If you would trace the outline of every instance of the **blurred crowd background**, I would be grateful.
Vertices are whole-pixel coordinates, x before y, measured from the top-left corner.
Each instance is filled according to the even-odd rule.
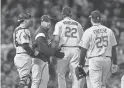
[[[35,30],[39,27],[40,23],[40,17],[45,14],[49,14],[52,18],[52,23],[53,29],[54,31],[54,26],[56,22],[61,20],[62,18],[61,13],[62,7],[67,5],[71,7],[72,9],[73,14],[72,18],[81,23],[85,30],[89,27],[91,26],[89,18],[88,18],[92,10],[99,10],[102,14],[102,24],[103,24],[110,28],[114,31],[118,44],[117,48],[118,60],[119,69],[118,72],[110,76],[110,78],[108,80],[107,88],[120,88],[120,83],[122,75],[124,75],[124,0],[1,0],[2,4],[1,2],[2,9],[1,7],[1,79],[2,87],[0,88],[16,88],[19,80],[17,71],[13,63],[14,56],[15,54],[15,50],[13,46],[13,41],[12,37],[13,31],[14,30],[16,26],[17,20],[18,15],[22,12],[26,12],[30,13],[33,17],[33,21],[34,23],[30,30],[31,30],[32,34],[33,34]],[[50,81],[48,85],[48,88],[57,88],[57,84],[56,73],[55,68],[56,70],[56,60],[52,60],[54,61],[50,64]],[[72,87],[71,86],[71,82],[67,75],[68,88]]]

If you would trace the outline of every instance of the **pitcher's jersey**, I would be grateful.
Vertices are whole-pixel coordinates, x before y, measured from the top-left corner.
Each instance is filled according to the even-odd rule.
[[[114,34],[112,30],[100,24],[99,25],[95,25],[91,27],[85,31],[81,40],[79,44],[79,46],[84,47],[82,48],[88,49],[87,53],[87,57],[93,57],[102,55],[105,56],[110,56],[111,58],[112,46],[118,45],[117,44]]]
[[[14,32],[13,35],[14,45],[16,49],[16,53],[26,52],[21,45],[25,43],[27,43],[31,44],[30,37],[31,39],[30,31],[27,29],[19,27],[17,27]]]
[[[61,21],[56,23],[55,28],[53,35],[55,35],[59,36],[60,39],[59,46],[63,45],[66,46],[77,46],[83,34],[83,29],[81,25],[81,24],[76,21],[71,19],[72,18],[67,17],[65,18],[63,18],[65,19]]]

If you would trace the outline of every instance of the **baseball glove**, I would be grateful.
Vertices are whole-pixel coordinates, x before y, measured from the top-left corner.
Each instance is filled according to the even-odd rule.
[[[86,76],[86,74],[82,66],[80,66],[80,65],[75,68],[75,73],[78,80]]]

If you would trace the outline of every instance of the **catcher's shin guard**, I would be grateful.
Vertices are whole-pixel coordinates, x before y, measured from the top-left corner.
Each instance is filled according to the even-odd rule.
[[[28,85],[30,81],[30,76],[28,75],[26,76],[22,76],[24,77],[20,78],[20,82],[19,83],[18,88],[25,88],[27,85],[28,87]]]

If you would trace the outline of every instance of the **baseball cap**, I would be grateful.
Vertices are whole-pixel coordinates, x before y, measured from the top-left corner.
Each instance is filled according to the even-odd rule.
[[[100,20],[101,18],[101,13],[97,10],[93,11],[92,11],[90,16],[88,17],[95,19],[96,20]]]
[[[72,14],[71,9],[69,6],[65,6],[64,8],[63,6],[62,13],[62,14],[68,16]]]
[[[41,17],[41,21],[50,22],[51,20],[50,16],[48,15],[44,15]]]
[[[31,17],[32,16],[28,13],[20,13],[18,17],[18,21],[21,21],[26,19],[30,19]]]

